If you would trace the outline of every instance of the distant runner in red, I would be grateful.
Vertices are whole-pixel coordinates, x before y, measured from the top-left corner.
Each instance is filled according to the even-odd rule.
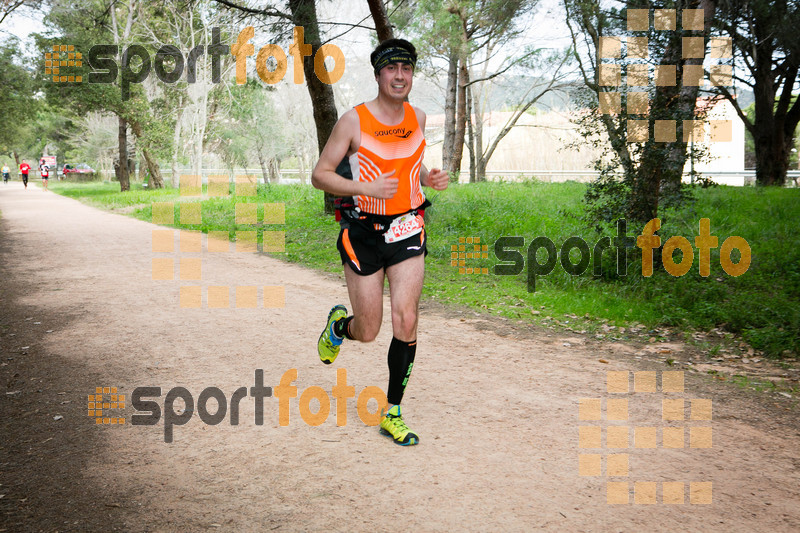
[[[30,165],[28,165],[27,161],[23,159],[23,161],[19,168],[21,173],[22,179],[25,189],[27,189],[28,179],[28,174],[30,170]]]

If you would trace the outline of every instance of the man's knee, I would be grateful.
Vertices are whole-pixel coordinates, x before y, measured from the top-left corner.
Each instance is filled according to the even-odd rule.
[[[395,330],[395,336],[400,335],[403,337],[413,337],[416,330],[418,315],[416,309],[410,308],[412,309],[401,309],[393,312],[393,326]]]
[[[373,342],[379,333],[381,324],[372,322],[365,320],[359,320],[356,318],[353,324],[357,326],[355,333],[358,340],[362,342]]]

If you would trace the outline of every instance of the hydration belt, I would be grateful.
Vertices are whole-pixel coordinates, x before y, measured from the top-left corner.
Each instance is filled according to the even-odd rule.
[[[432,204],[426,199],[420,206],[411,210],[393,215],[381,215],[363,212],[356,207],[352,197],[337,197],[334,202],[335,208],[335,217],[337,221],[343,220],[347,223],[351,224],[355,224],[369,231],[382,233],[388,229],[393,220],[408,213],[418,214],[424,216],[425,209]]]

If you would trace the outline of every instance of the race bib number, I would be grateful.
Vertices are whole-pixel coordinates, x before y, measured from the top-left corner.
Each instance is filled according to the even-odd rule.
[[[422,231],[424,224],[422,216],[408,213],[395,219],[392,223],[389,228],[384,234],[385,242],[390,243],[397,242],[418,234]]]

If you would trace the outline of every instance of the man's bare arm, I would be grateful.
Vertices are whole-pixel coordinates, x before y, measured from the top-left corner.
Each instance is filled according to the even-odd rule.
[[[353,180],[346,179],[335,172],[336,168],[342,160],[356,143],[357,135],[360,140],[360,127],[357,112],[353,108],[341,117],[335,126],[312,173],[312,186],[338,196],[354,196],[361,195],[379,198],[392,198],[398,189],[398,179],[391,177],[395,171],[382,174],[371,182],[360,182],[355,176]]]

